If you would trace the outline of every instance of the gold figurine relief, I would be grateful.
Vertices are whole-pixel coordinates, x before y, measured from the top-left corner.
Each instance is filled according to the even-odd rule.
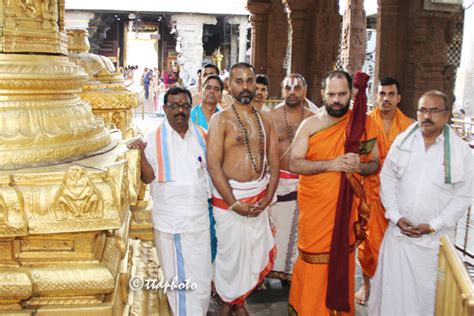
[[[64,12],[64,0],[3,0],[1,3],[2,9],[0,13],[2,17],[0,21],[4,21],[2,26],[3,30],[3,34],[1,38],[0,51],[11,53],[48,53],[67,54],[67,38],[64,28],[64,15],[59,15],[59,12]]]

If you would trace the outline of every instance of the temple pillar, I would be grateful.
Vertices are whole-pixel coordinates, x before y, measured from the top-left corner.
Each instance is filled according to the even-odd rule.
[[[281,93],[280,84],[286,74],[285,60],[288,44],[288,29],[287,14],[284,6],[281,0],[273,0],[265,2],[257,2],[249,1],[247,7],[251,13],[252,34],[251,49],[251,62],[255,67],[257,73],[263,73],[267,75],[270,81],[269,88],[269,94],[271,98],[279,98]]]
[[[328,71],[334,68],[336,62],[340,36],[340,17],[338,11],[338,1],[334,0],[313,1],[309,0],[282,0],[287,3],[289,12],[288,15],[291,31],[290,43],[291,47],[291,59],[289,72],[297,72],[303,75],[306,79],[308,83],[308,98],[319,105],[321,101],[320,89],[322,76]]]
[[[177,60],[180,67],[180,77],[186,86],[202,66],[203,46],[203,24],[210,24],[214,25],[218,22],[214,16],[204,15],[180,14],[176,14],[171,17],[172,20],[176,22],[177,40],[176,49],[178,56]]]
[[[239,54],[238,39],[238,35],[236,31],[236,28],[234,28],[234,24],[230,24],[230,65],[237,63],[238,58]]]
[[[248,17],[246,16],[242,16],[240,17],[239,30],[239,45],[238,62],[244,62],[246,59],[247,43],[248,23]]]
[[[65,28],[68,29],[81,29],[88,30],[89,28],[89,22],[93,19],[95,15],[93,12],[75,11],[69,11],[65,12]]]
[[[266,73],[267,67],[267,53],[268,49],[266,45],[267,41],[268,30],[267,19],[267,14],[270,7],[270,2],[260,2],[248,1],[247,5],[247,9],[251,12],[250,20],[252,28],[251,39],[251,55],[250,62],[255,68],[256,73]]]
[[[379,0],[377,23],[377,41],[376,60],[374,84],[376,85],[380,77],[388,76],[393,77],[400,81],[402,98],[400,107],[404,113],[411,117],[415,117],[418,99],[424,92],[434,89],[441,90],[453,98],[453,81],[454,68],[448,61],[448,48],[452,38],[455,22],[460,17],[460,5],[436,5],[423,0],[412,1],[408,0]]]
[[[318,105],[322,105],[321,88],[321,80],[325,73],[334,69],[337,61],[341,30],[341,18],[339,14],[339,5],[337,0],[321,0],[314,3],[312,28],[310,41],[311,45],[309,54],[309,58],[307,66],[311,70],[307,78],[308,84],[308,98]]]
[[[462,46],[461,61],[460,65],[457,71],[456,84],[455,90],[456,102],[457,107],[465,109],[467,115],[474,116],[474,38],[472,32],[474,29],[474,6],[471,6],[464,10],[464,22]]]
[[[365,60],[366,48],[366,27],[367,23],[364,8],[364,0],[347,0],[347,8],[343,18],[341,49],[341,55],[343,63],[343,68],[351,74],[361,70]]]

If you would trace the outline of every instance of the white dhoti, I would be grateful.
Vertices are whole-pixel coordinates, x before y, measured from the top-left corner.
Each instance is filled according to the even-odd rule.
[[[229,207],[216,191],[212,200],[214,216],[216,221],[217,251],[215,262],[215,284],[217,292],[223,301],[232,304],[242,304],[247,297],[263,280],[272,268],[276,250],[273,236],[270,216],[267,208],[259,216],[247,218],[227,209]],[[268,183],[268,176],[259,180],[243,183],[230,180],[234,196],[240,201],[248,203],[255,203],[263,197]]]
[[[286,278],[292,273],[294,264],[298,255],[297,242],[298,211],[297,198],[297,186],[299,179],[298,175],[293,174],[281,169],[279,184],[276,191],[277,197],[277,202],[271,206],[271,213],[276,232],[275,238],[277,251],[273,271],[286,274],[283,276],[273,275],[276,277]]]
[[[410,240],[415,239],[400,234],[398,228],[391,222],[381,245],[377,269],[374,277],[369,300],[369,315],[397,316],[402,315],[417,316],[434,315],[436,280],[437,276],[438,248],[424,247]]]
[[[209,228],[200,232],[173,234],[162,232],[155,230],[155,240],[158,256],[164,275],[164,280],[170,284],[174,283],[196,285],[194,289],[187,288],[181,289],[167,289],[167,298],[174,315],[206,315],[210,303],[211,285],[211,262],[210,233]]]

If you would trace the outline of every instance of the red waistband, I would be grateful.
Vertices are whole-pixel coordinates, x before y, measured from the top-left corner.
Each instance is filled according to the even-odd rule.
[[[299,177],[299,175],[291,173],[286,171],[280,170],[280,178],[287,179],[298,179]]]
[[[257,202],[266,195],[266,190],[264,190],[262,191],[256,195],[249,197],[241,199],[239,199],[239,201],[244,203],[253,204]],[[211,202],[212,206],[223,209],[228,210],[229,206],[223,199],[213,196],[212,197]]]

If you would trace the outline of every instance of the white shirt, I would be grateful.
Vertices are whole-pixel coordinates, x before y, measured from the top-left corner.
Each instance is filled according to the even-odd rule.
[[[406,238],[414,243],[431,248],[438,246],[439,236],[443,234],[452,234],[455,224],[467,210],[472,201],[473,157],[470,149],[465,143],[451,142],[451,150],[461,150],[465,168],[466,181],[453,184],[444,184],[444,138],[442,134],[438,136],[435,143],[426,151],[421,129],[415,132],[408,163],[404,172],[400,178],[395,171],[396,167],[390,157],[394,147],[390,150],[381,172],[381,200],[386,210],[385,216],[395,225],[401,217],[405,217],[415,225],[426,223],[436,230],[435,236],[429,235],[424,235],[419,238]],[[397,235],[402,236],[400,229],[396,227]]]
[[[208,193],[208,187],[205,155],[197,139],[193,128],[189,128],[185,135],[184,139],[170,126],[167,120],[162,123],[166,125],[167,131],[171,131],[173,145],[170,150],[174,150],[174,172],[176,181],[163,183],[158,183],[155,178],[150,185],[153,204],[153,218],[154,228],[160,231],[173,234],[187,232],[196,232],[209,228]],[[145,149],[145,155],[147,160],[152,167],[156,177],[156,129],[146,139],[148,143]]]

